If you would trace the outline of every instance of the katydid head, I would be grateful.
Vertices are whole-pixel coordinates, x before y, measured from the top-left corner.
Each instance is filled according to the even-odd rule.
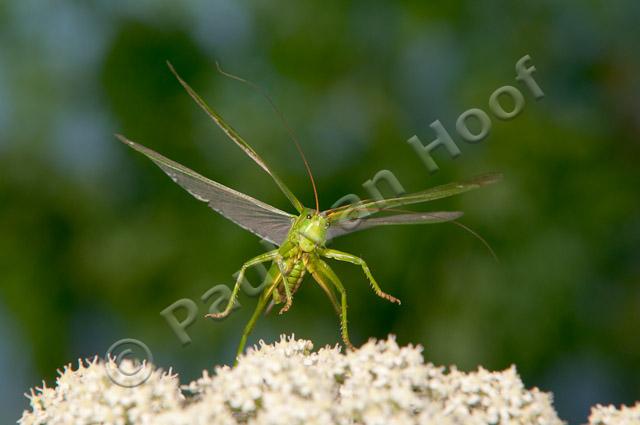
[[[326,240],[326,235],[329,224],[328,220],[314,209],[305,208],[302,212],[296,226],[295,226],[298,239],[298,243],[301,249],[305,252],[311,252],[320,246],[323,246]]]

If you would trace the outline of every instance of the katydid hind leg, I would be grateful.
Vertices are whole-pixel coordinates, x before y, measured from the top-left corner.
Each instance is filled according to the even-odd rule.
[[[314,270],[310,272],[312,276],[316,282],[325,293],[330,300],[333,307],[339,318],[341,314],[340,306],[338,304],[335,294],[329,285],[328,279],[324,276],[321,275]]]
[[[348,262],[357,265],[361,266],[362,270],[369,281],[376,295],[389,301],[394,303],[401,304],[400,300],[395,297],[384,292],[380,287],[374,278],[366,262],[361,258],[352,254],[332,249],[326,249],[321,252],[322,256],[340,261]]]
[[[246,324],[237,349],[234,363],[234,367],[237,364],[239,356],[243,353],[248,337],[253,330],[257,321],[268,302],[273,291],[281,281],[282,276],[279,272],[273,279],[273,281],[269,284],[270,286],[263,291],[259,298],[255,309],[248,323]]]
[[[234,367],[237,364],[239,356],[243,353],[248,337],[254,328],[258,318],[265,307],[267,303],[268,297],[267,298],[264,292],[259,299],[253,314],[251,318],[245,327],[238,346],[234,363]]]
[[[341,335],[344,343],[348,349],[355,350],[355,348],[351,342],[348,333],[347,304],[347,298],[346,291],[340,280],[333,270],[323,260],[318,260],[316,265],[317,269],[316,273],[318,273],[329,280],[339,292],[341,296],[341,312],[340,316],[341,320]]]

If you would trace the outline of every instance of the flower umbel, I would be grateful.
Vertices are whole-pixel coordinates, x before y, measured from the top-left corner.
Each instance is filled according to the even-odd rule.
[[[31,411],[25,411],[19,423],[24,425],[41,424],[53,425],[74,424],[233,425],[237,424],[258,425],[329,425],[387,425],[510,424],[553,425],[562,423],[552,406],[550,394],[524,387],[514,367],[494,373],[483,369],[468,373],[424,363],[421,346],[399,347],[392,336],[384,341],[371,340],[357,350],[343,354],[338,347],[326,347],[314,352],[311,341],[283,337],[274,344],[261,343],[241,357],[236,367],[222,366],[181,388],[175,375],[155,369],[147,382],[135,388],[127,388],[114,384],[107,375],[104,362],[95,359],[80,363],[75,371],[68,366],[61,372],[54,388],[43,387],[31,392]],[[593,410],[591,421],[593,425],[623,424],[626,418],[638,418],[640,407],[621,410],[599,407]]]

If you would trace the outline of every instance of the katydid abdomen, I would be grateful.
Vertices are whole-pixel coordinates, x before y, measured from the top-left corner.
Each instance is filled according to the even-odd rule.
[[[283,262],[281,271],[285,278],[273,293],[273,300],[275,304],[281,303],[283,299],[285,300],[289,299],[299,288],[306,274],[306,266],[303,260],[305,253],[295,247],[286,253]],[[281,313],[287,311],[290,305],[286,305]],[[288,292],[289,297],[286,296]]]

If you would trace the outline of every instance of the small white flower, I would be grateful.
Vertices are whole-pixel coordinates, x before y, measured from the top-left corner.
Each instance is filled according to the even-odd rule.
[[[636,425],[640,424],[640,401],[633,406],[634,407],[622,406],[618,409],[611,405],[607,406],[598,405],[592,408],[590,417],[589,418],[589,425]]]

